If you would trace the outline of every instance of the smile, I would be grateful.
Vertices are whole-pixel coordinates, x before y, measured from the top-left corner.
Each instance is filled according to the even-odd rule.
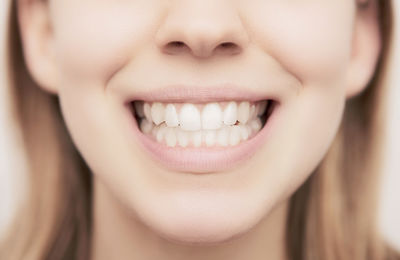
[[[177,95],[172,99],[156,93],[148,93],[128,102],[129,113],[134,120],[134,131],[145,151],[155,160],[171,170],[198,173],[221,171],[226,170],[252,157],[257,150],[263,145],[269,132],[270,124],[279,104],[277,100],[270,98],[262,98],[254,96],[248,99],[240,99],[246,96],[240,95],[240,92],[234,92],[224,96],[217,93],[224,93],[217,90],[204,97],[201,92],[196,95],[194,90],[188,97],[186,90],[183,95]]]
[[[269,100],[252,103],[246,101],[238,102],[233,101],[227,102],[215,102],[203,104],[181,103],[164,103],[156,102],[152,103],[140,101],[133,102],[133,109],[135,117],[139,123],[141,131],[157,142],[172,147],[178,146],[183,147],[196,147],[235,146],[258,133],[261,129],[273,108],[273,101]]]

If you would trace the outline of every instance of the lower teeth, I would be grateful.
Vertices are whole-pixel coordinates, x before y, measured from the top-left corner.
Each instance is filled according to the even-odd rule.
[[[142,132],[148,135],[158,142],[165,144],[170,147],[180,146],[181,147],[196,147],[205,146],[209,147],[220,146],[233,146],[237,145],[241,142],[247,140],[259,132],[263,125],[262,120],[258,117],[244,124],[240,124],[229,126],[223,126],[222,128],[215,130],[209,130],[187,131],[183,130],[179,127],[169,127],[164,123],[156,125],[144,118],[140,122],[140,128]]]

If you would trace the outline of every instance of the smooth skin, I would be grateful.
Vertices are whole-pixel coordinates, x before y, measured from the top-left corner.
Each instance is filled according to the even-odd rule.
[[[284,244],[285,220],[289,198],[310,175],[328,150],[340,124],[346,99],[361,92],[372,77],[381,48],[376,6],[374,2],[364,8],[358,8],[356,1],[348,0],[132,0],[19,0],[19,17],[27,65],[33,77],[44,90],[59,96],[65,122],[76,146],[93,172],[95,186],[94,201],[94,225],[92,259],[209,259],[285,259]],[[279,94],[281,106],[272,131],[268,139],[252,158],[233,170],[208,174],[194,174],[171,171],[155,163],[139,146],[131,132],[131,120],[124,104],[127,95],[175,83],[194,84],[208,86],[221,82],[235,83],[256,92],[269,87]],[[168,44],[177,41],[184,43],[180,45]]]

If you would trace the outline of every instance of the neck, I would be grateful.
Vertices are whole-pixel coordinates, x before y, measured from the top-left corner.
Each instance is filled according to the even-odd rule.
[[[196,246],[177,244],[169,241],[160,237],[137,219],[135,217],[133,212],[129,212],[118,200],[113,197],[103,185],[95,181],[94,194],[94,206],[93,211],[94,217],[92,243],[92,260],[105,260],[114,259],[125,260],[148,259],[181,260],[185,259],[198,260],[235,260],[250,259],[254,260],[269,259],[282,260],[286,259],[285,252],[285,229],[288,201],[281,204],[276,207],[259,223],[245,234],[226,242],[217,245],[207,246]]]

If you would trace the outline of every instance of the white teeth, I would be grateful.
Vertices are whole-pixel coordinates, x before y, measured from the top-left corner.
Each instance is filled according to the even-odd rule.
[[[169,104],[166,106],[165,113],[165,121],[168,127],[175,127],[179,125],[179,121],[175,106],[171,104]]]
[[[175,147],[177,142],[176,132],[174,128],[168,128],[165,135],[165,139],[167,146],[171,147]]]
[[[245,127],[247,131],[249,136],[251,136],[251,135],[253,132],[252,127],[248,124],[243,127]]]
[[[183,130],[178,127],[168,127],[164,123],[157,126],[143,118],[140,127],[143,133],[149,133],[160,143],[164,143],[170,147],[174,147],[178,145],[181,147],[186,147],[190,145],[194,147],[199,147],[203,145],[208,147],[219,146],[233,146],[237,145],[242,141],[247,140],[253,133],[257,133],[261,127],[261,120],[257,118],[245,125],[240,125],[226,126],[216,130],[209,130],[187,131]]]
[[[192,133],[192,138],[194,147],[198,147],[201,146],[202,140],[202,131],[197,131]]]
[[[234,125],[237,121],[237,106],[235,102],[230,102],[226,107],[223,114],[223,121],[225,125]]]
[[[251,105],[250,108],[249,116],[249,120],[255,118],[256,116],[256,107],[253,105]]]
[[[238,107],[237,118],[238,116],[238,121],[243,124],[246,124],[249,118],[250,109],[249,102],[241,102]]]
[[[218,129],[221,127],[222,123],[222,114],[220,106],[218,103],[210,103],[206,105],[205,106],[202,111],[202,129],[209,130],[213,130]]]
[[[164,105],[162,103],[156,102],[157,103],[153,103],[153,104],[151,107],[151,117],[154,123],[157,125],[161,124],[164,121],[165,111]]]
[[[152,122],[151,115],[151,108],[149,104],[148,103],[144,103],[144,109],[143,107],[144,114],[146,118],[149,122]]]
[[[150,133],[153,127],[153,124],[146,119],[142,119],[141,123],[140,124],[140,128],[142,132],[146,134]]]
[[[255,104],[245,101],[238,103],[232,101],[219,103],[214,102],[206,104],[164,104],[159,102],[149,103],[139,101],[134,104],[134,109],[137,116],[141,118],[139,125],[140,130],[145,134],[152,135],[157,142],[163,143],[169,147],[176,147],[174,146],[186,147],[190,146],[194,147],[207,146],[205,147],[222,146],[237,146],[240,142],[248,140],[263,128],[260,116],[264,114],[268,105],[267,101],[261,101]],[[225,107],[222,111],[221,107]]]
[[[159,126],[153,126],[153,130],[152,128],[151,133],[155,138],[157,135],[157,133],[159,129]]]
[[[237,145],[240,141],[241,137],[240,135],[239,126],[235,125],[235,126],[230,127],[229,140],[229,144],[232,146]]]
[[[195,105],[191,104],[184,104],[181,109],[180,113],[179,114],[179,118],[180,126],[182,130],[190,131],[194,131],[202,129],[201,128],[201,118],[200,113]]]
[[[260,130],[262,126],[261,120],[258,118],[256,119],[251,122],[250,121],[250,125],[252,129],[252,131],[256,132]]]
[[[267,105],[267,101],[261,101],[258,105],[258,110],[257,115],[260,116],[264,114],[266,110]]]
[[[216,139],[216,131],[207,131],[204,136],[205,142],[208,147],[213,146],[215,145]]]
[[[249,129],[245,126],[239,126],[239,129],[240,135],[243,141],[247,140],[250,134],[250,133]]]
[[[156,139],[158,142],[162,142],[164,138],[165,134],[167,130],[168,129],[164,126],[159,126],[156,134]]]
[[[179,129],[177,133],[178,144],[182,147],[184,147],[188,146],[189,142],[189,136],[188,132],[186,132],[182,130]]]
[[[217,136],[217,143],[222,146],[227,146],[228,144],[228,133],[229,135],[228,130],[227,128],[223,128],[219,130],[218,129]]]

